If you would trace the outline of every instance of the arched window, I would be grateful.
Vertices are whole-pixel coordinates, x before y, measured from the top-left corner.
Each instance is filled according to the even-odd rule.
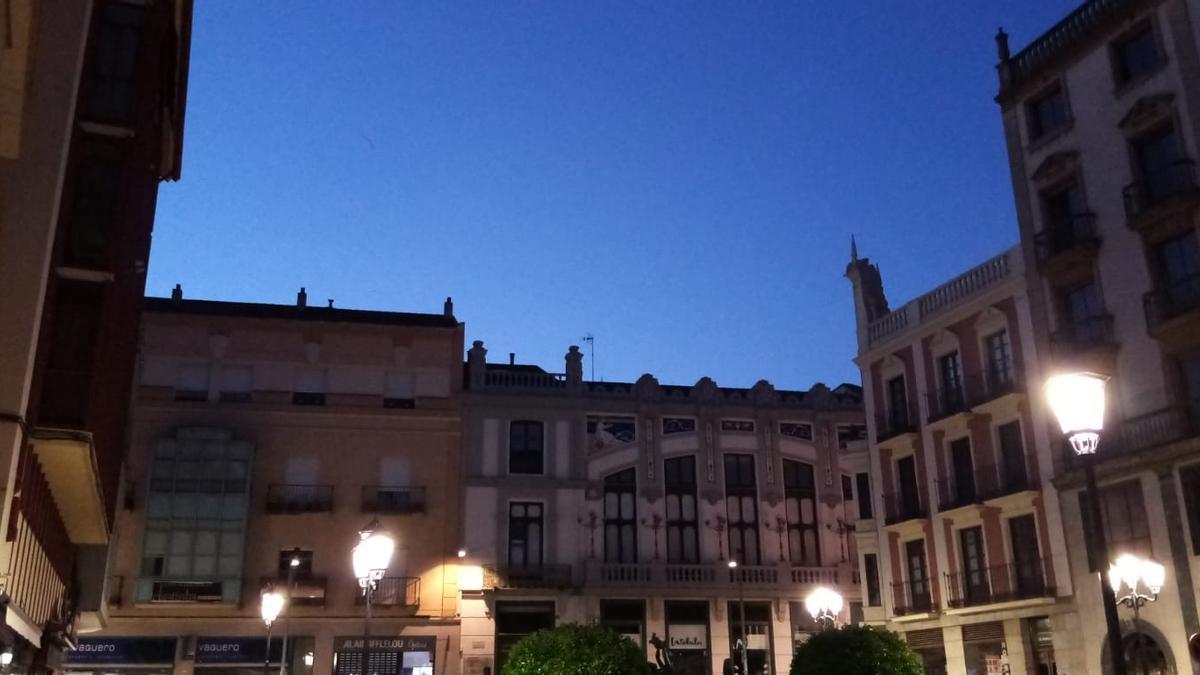
[[[1172,662],[1168,659],[1161,646],[1153,636],[1143,632],[1127,635],[1123,638],[1126,663],[1130,665],[1129,672],[1141,675],[1175,675],[1176,671]]]
[[[637,563],[636,499],[636,473],[633,467],[605,477],[604,485],[605,561],[616,563]]]

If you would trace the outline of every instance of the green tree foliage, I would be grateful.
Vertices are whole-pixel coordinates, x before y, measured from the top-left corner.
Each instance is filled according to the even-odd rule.
[[[502,675],[648,675],[651,671],[643,650],[631,641],[606,627],[567,624],[551,629],[543,630],[525,637],[514,646],[505,663]]]
[[[898,635],[887,630],[865,626],[846,626],[840,629],[823,631],[814,635],[798,649],[794,657],[790,671],[791,675],[923,675],[923,667],[920,659]]]

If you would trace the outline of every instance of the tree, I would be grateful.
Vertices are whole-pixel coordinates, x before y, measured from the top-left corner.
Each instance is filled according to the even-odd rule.
[[[542,630],[527,636],[516,643],[506,659],[502,675],[650,675],[650,667],[643,650],[633,642],[606,627],[566,624],[552,629]]]
[[[839,675],[922,675],[924,671],[921,660],[898,635],[884,629],[865,626],[847,626],[834,630],[826,630],[815,634],[798,649],[793,659],[790,671],[791,675],[824,675],[832,673]]]

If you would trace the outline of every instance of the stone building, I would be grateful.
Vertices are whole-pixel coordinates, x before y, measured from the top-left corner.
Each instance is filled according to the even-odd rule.
[[[1200,4],[1190,0],[1090,0],[1019,51],[1010,53],[1007,35],[999,34],[999,102],[1007,144],[1023,254],[1035,348],[1047,371],[1088,370],[1109,376],[1107,426],[1095,456],[1110,557],[1130,551],[1167,565],[1166,585],[1157,600],[1142,610],[1140,628],[1132,624],[1132,611],[1121,609],[1125,648],[1162,672],[1193,672],[1186,648],[1188,637],[1200,631],[1196,582],[1200,575],[1200,313],[1200,244],[1196,230],[1199,195],[1195,163],[1200,147]],[[1108,561],[1088,559],[1080,503],[1083,482],[1079,465],[1065,445],[1053,455],[1077,607],[1081,618],[1078,672],[1105,672],[1106,633],[1096,570],[1108,568]],[[1030,401],[1035,408],[1045,406],[1035,391]]]
[[[457,570],[461,497],[460,447],[463,331],[448,300],[442,313],[428,314],[353,310],[309,305],[302,290],[295,306],[190,300],[177,288],[172,298],[146,298],[123,495],[118,515],[104,630],[81,638],[70,668],[87,673],[101,664],[105,672],[234,674],[287,660],[291,674],[361,672],[365,606],[350,561],[358,533],[375,516],[397,541],[397,549],[373,599],[371,661],[380,671],[424,675],[458,672]],[[290,604],[276,628],[269,653],[259,612],[260,592],[266,585],[284,590],[291,559],[297,558]],[[289,635],[286,653],[278,637]]]
[[[584,381],[582,353],[574,346],[566,353],[564,373],[548,372],[537,366],[487,362],[482,341],[468,351],[464,428],[464,557],[461,572],[463,673],[499,673],[508,650],[522,635],[564,622],[608,624],[657,655],[648,642],[655,636],[670,643],[679,672],[689,675],[720,673],[734,641],[746,634],[751,673],[787,672],[794,647],[813,627],[801,604],[808,592],[822,584],[836,589],[848,598],[842,621],[860,619],[852,527],[869,503],[858,499],[868,491],[861,393],[857,385],[815,386],[808,391],[780,391],[764,380],[749,389],[721,387],[707,377],[690,386],[662,385],[648,374],[631,383]],[[731,572],[729,559],[741,565]]]

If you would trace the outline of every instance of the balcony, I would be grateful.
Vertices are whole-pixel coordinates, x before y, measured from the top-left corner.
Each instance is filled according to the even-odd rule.
[[[1128,418],[1115,424],[1102,435],[1095,457],[1100,461],[1117,456],[1141,453],[1157,447],[1200,435],[1200,399],[1173,403],[1156,410]],[[1063,441],[1062,450],[1066,466],[1070,469],[1082,468],[1079,458],[1071,449],[1069,444]]]
[[[1084,266],[1094,259],[1101,242],[1096,230],[1096,218],[1094,213],[1079,213],[1071,216],[1060,222],[1050,224],[1034,237],[1038,266],[1044,275],[1059,277],[1066,276]]]
[[[1144,298],[1144,305],[1147,327],[1151,335],[1175,347],[1182,347],[1195,345],[1200,327],[1200,312],[1195,311],[1200,307],[1200,273],[1176,281],[1146,294]]]
[[[912,520],[928,518],[928,510],[921,505],[918,494],[899,493],[884,493],[883,498],[885,509],[885,525],[892,525]]]
[[[1081,318],[1066,324],[1051,335],[1051,352],[1055,360],[1068,360],[1073,356],[1097,348],[1110,347],[1115,345],[1113,326],[1113,318],[1111,314],[1097,314],[1092,316]]]
[[[718,587],[732,589],[740,584],[746,587],[767,588],[780,592],[790,592],[797,586],[824,585],[836,586],[846,579],[842,569],[835,567],[799,567],[785,563],[745,566],[730,570],[726,561],[693,564],[643,563],[610,563],[587,560],[585,582],[589,586],[626,586],[633,584],[643,587],[670,588]]]
[[[371,596],[372,607],[404,607],[415,608],[419,606],[420,598],[420,579],[415,577],[384,577],[378,581],[376,587]],[[365,604],[365,597],[361,589],[356,586],[356,604],[361,605]]]
[[[426,504],[425,499],[425,491],[423,487],[401,486],[386,486],[374,485],[362,487],[362,494],[361,511],[365,513],[390,514],[401,514],[424,513]]]
[[[570,565],[545,565],[538,567],[504,567],[490,566],[484,567],[484,588],[495,589],[565,589],[573,587],[572,569]]]
[[[28,440],[49,488],[50,495],[60,514],[63,526],[71,543],[83,545],[100,545],[109,543],[110,525],[98,469],[96,451],[91,433],[70,429],[35,427],[29,431]]]
[[[975,607],[1027,599],[1054,597],[1054,588],[1046,584],[1043,572],[1043,561],[1039,559],[1020,564],[1013,563],[989,567],[969,572],[945,574],[948,607],[953,608]]]
[[[1143,231],[1169,217],[1190,211],[1195,205],[1200,194],[1197,189],[1194,160],[1182,159],[1166,165],[1160,169],[1131,183],[1124,188],[1123,195],[1127,224],[1131,229]]]
[[[968,411],[967,400],[963,384],[956,386],[944,387],[933,390],[927,393],[929,415],[927,420],[930,424]]]
[[[1028,467],[1032,466],[1036,461],[1036,457],[1032,455],[1026,455],[1022,463],[1009,466],[998,464],[981,466],[976,472],[976,488],[978,500],[985,502],[1025,492],[1037,490],[1038,486],[1032,478]]]
[[[933,610],[929,580],[915,584],[910,582],[900,582],[892,584],[894,604],[894,615],[899,616],[927,613]]]
[[[974,473],[962,479],[940,479],[936,481],[937,492],[939,496],[938,503],[938,512],[945,512],[981,503],[981,498]]]
[[[327,577],[304,574],[293,576],[290,594],[290,602],[297,606],[321,606],[325,604],[327,588]],[[286,594],[287,580],[286,574],[260,578],[261,587],[273,587],[280,590]]]
[[[875,429],[876,443],[881,443],[908,434],[913,434],[917,433],[917,427],[906,411],[897,411],[892,414],[877,416]]]
[[[220,603],[224,601],[224,592],[223,582],[218,580],[157,580],[152,582],[150,601],[157,603]]]
[[[273,514],[292,514],[330,512],[333,510],[333,485],[271,484],[269,484],[267,493],[266,512]]]

